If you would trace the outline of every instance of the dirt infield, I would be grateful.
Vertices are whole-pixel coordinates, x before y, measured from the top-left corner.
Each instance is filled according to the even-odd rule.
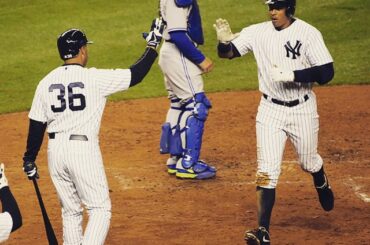
[[[204,181],[179,180],[172,176],[167,175],[165,167],[166,156],[159,155],[158,139],[167,108],[167,98],[126,101],[108,104],[103,117],[100,140],[112,198],[112,221],[106,244],[213,244],[244,244],[242,238],[245,230],[256,226],[256,211],[254,178],[256,166],[255,117],[260,95],[258,91],[216,93],[208,95],[214,106],[207,121],[202,154],[202,158],[218,167],[218,174],[215,179]],[[325,244],[369,244],[370,236],[369,222],[370,214],[370,86],[315,87],[318,100],[320,118],[319,151],[324,159],[327,172],[336,198],[335,209],[328,213],[321,210],[310,175],[304,173],[296,163],[296,158],[291,145],[287,144],[282,172],[277,190],[276,204],[272,215],[271,236],[273,245],[298,244],[320,245]],[[28,181],[21,169],[28,125],[27,112],[0,115],[0,160],[6,164],[6,173],[12,190],[19,204],[23,217],[23,227],[12,235],[6,244],[47,244],[40,210],[32,183]],[[37,161],[41,178],[39,184],[47,210],[59,241],[62,245],[62,232],[61,213],[55,190],[49,177],[46,159],[46,138]]]

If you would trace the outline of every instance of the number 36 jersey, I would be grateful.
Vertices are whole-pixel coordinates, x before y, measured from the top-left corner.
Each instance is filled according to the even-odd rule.
[[[128,90],[131,78],[131,71],[128,69],[107,69],[85,68],[76,64],[72,65],[66,65],[56,68],[41,80],[36,90],[31,109],[29,113],[29,118],[36,121],[47,123],[47,133],[60,133],[83,134],[93,136],[98,136],[101,119],[106,102],[107,96],[119,91]]]

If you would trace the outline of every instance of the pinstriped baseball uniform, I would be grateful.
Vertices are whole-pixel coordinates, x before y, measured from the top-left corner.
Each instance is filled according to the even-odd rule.
[[[131,73],[129,69],[120,69],[112,70],[88,68],[73,64],[59,67],[50,72],[38,85],[29,115],[30,119],[47,123],[47,130],[49,134],[48,155],[48,165],[52,180],[56,188],[62,207],[64,244],[103,244],[109,228],[111,213],[111,205],[108,186],[99,145],[98,135],[103,111],[106,103],[106,97],[115,92],[128,89],[131,78]],[[89,214],[89,220],[84,234],[82,230],[82,210],[81,203],[85,206]]]
[[[6,241],[9,237],[13,225],[13,221],[11,215],[7,212],[2,212],[4,213],[0,213],[0,242],[2,242]]]
[[[297,19],[288,27],[278,32],[270,21],[250,26],[242,30],[239,37],[231,41],[242,56],[253,51],[258,67],[259,89],[264,95],[261,99],[256,120],[257,148],[257,158],[258,162],[257,181],[259,176],[268,176],[268,181],[259,185],[268,188],[274,188],[277,184],[286,141],[289,137],[292,142],[298,155],[300,165],[306,171],[313,173],[321,169],[323,162],[317,151],[319,124],[319,117],[317,113],[316,97],[312,90],[312,83],[282,82],[273,82],[268,72],[275,66],[288,70],[299,70],[332,62],[334,61],[325,45],[321,34],[317,29],[300,19]],[[290,101],[299,100],[299,105],[289,107],[273,103],[272,99],[283,101]]]

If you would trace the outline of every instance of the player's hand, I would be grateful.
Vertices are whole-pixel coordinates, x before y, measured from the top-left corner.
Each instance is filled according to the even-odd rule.
[[[276,66],[274,66],[271,71],[270,73],[272,81],[275,82],[293,82],[294,80],[294,72],[289,70],[282,69]]]
[[[206,57],[204,61],[199,64],[199,66],[203,72],[203,73],[207,73],[212,71],[214,67],[214,64],[212,60]]]
[[[215,24],[213,26],[216,31],[218,41],[222,43],[228,43],[232,40],[239,36],[239,33],[237,33],[233,34],[231,30],[230,26],[227,20],[219,18],[220,19],[217,19]]]
[[[162,35],[164,30],[165,25],[163,20],[162,17],[158,17],[152,21],[152,24],[149,33],[143,33],[143,37],[147,42],[147,46],[156,49],[160,44],[162,39]]]
[[[27,175],[29,180],[36,179],[40,178],[39,177],[37,170],[37,167],[35,162],[27,161],[23,163],[23,170],[26,174]]]

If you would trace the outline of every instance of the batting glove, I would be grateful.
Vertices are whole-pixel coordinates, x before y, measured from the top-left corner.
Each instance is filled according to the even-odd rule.
[[[143,33],[143,37],[147,42],[147,46],[156,49],[160,44],[162,39],[162,35],[164,30],[165,25],[163,19],[160,17],[157,18],[152,21],[152,23],[151,28],[149,33]]]
[[[27,175],[29,180],[36,179],[40,178],[39,177],[37,170],[37,167],[35,162],[27,161],[23,163],[23,170],[26,174]]]
[[[219,18],[220,19],[217,19],[215,24],[213,26],[216,31],[218,41],[222,43],[228,43],[240,35],[237,33],[233,34],[231,30],[230,26],[227,20]]]
[[[293,82],[294,80],[294,72],[289,70],[285,70],[274,66],[272,69],[270,74],[273,82]]]

